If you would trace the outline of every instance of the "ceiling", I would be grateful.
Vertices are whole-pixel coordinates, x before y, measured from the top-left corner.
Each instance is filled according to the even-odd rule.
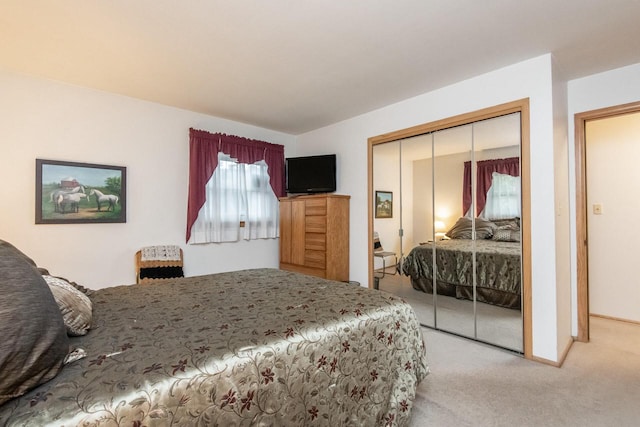
[[[568,80],[640,62],[639,0],[405,0],[226,0],[29,0],[1,0],[0,13],[0,69],[57,80],[225,118],[296,135],[367,112],[520,61],[550,52]]]

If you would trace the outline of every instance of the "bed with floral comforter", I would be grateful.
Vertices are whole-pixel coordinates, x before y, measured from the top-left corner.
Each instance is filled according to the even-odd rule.
[[[404,425],[408,423],[417,385],[429,373],[421,331],[412,308],[396,296],[355,286],[279,270],[257,269],[171,280],[162,284],[121,286],[97,290],[91,296],[93,307],[92,328],[86,336],[70,338],[72,345],[86,350],[86,357],[66,365],[55,378],[0,407],[0,425],[15,426],[51,425],[58,426],[92,425],[101,426],[202,425],[238,426],[245,425]]]
[[[436,274],[437,294],[463,299],[474,300],[474,275],[476,279],[475,286],[475,296],[477,301],[519,310],[521,306],[521,250],[519,242],[485,240],[453,239],[440,241],[435,244]],[[430,242],[413,248],[402,265],[402,272],[411,278],[412,288],[428,293],[433,293],[433,257],[434,244]]]

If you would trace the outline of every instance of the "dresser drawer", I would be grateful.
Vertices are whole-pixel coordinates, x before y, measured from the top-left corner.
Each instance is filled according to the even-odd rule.
[[[305,250],[305,261],[304,265],[307,267],[311,267],[324,269],[326,265],[326,252],[317,250]]]
[[[326,251],[326,233],[305,233],[305,250],[315,250]]]
[[[305,233],[326,233],[327,228],[326,227],[326,216],[305,216]]]
[[[325,198],[320,199],[310,199],[305,201],[305,214],[308,216],[319,216],[317,215],[325,216],[327,212],[327,202]]]

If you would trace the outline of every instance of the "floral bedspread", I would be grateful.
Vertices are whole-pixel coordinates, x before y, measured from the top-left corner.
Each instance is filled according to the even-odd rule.
[[[407,425],[417,385],[428,373],[422,334],[413,309],[399,298],[383,292],[279,270],[256,269],[171,280],[161,284],[120,286],[98,290],[91,297],[94,304],[93,328],[86,336],[73,338],[72,344],[86,350],[87,356],[66,366],[56,378],[25,395],[0,406],[0,425],[107,426],[240,426],[259,425],[386,426]]]

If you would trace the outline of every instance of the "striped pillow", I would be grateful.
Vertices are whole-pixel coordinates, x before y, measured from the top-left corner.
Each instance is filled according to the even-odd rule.
[[[48,275],[42,275],[47,283],[61,312],[68,336],[78,336],[85,335],[90,328],[92,319],[92,305],[91,301],[88,297],[65,280],[60,278]]]

